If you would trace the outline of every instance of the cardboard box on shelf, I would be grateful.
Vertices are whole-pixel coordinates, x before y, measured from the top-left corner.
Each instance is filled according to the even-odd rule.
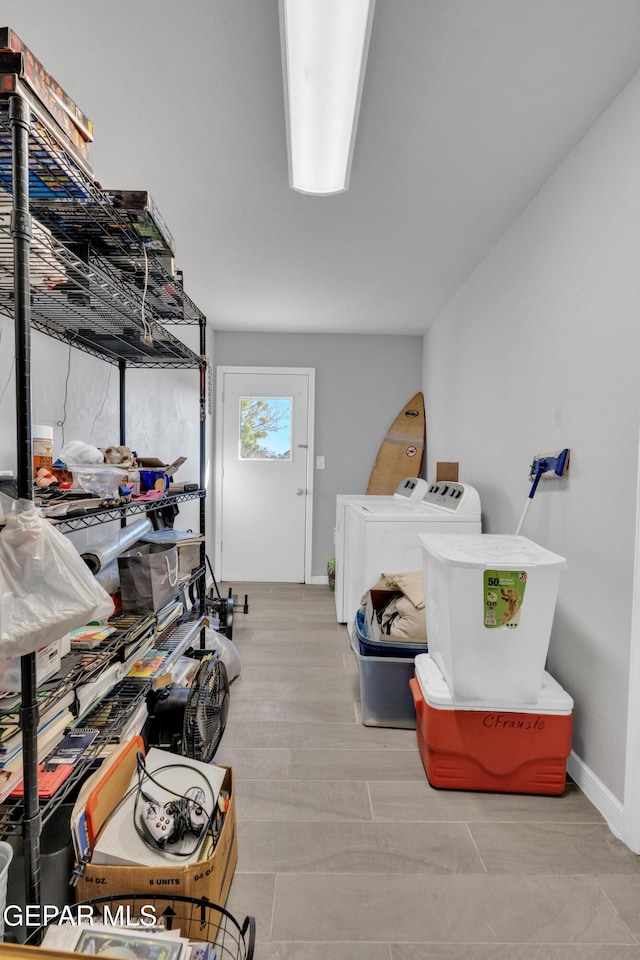
[[[151,457],[138,457],[137,460],[139,466],[140,488],[140,492],[144,492],[155,489],[157,490],[166,491],[174,475],[186,460],[185,456],[179,458],[169,465],[164,464],[160,459]]]
[[[168,465],[158,458],[150,457],[139,457],[138,455],[137,460],[139,467],[145,469],[163,470],[170,479],[186,461],[187,457],[178,457],[173,463]]]
[[[211,854],[205,859],[186,864],[178,862],[160,866],[133,866],[88,864],[76,887],[76,901],[82,901],[99,897],[110,897],[127,907],[126,894],[143,894],[149,897],[149,904],[153,905],[157,916],[171,906],[171,898],[176,895],[199,899],[205,898],[216,905],[225,906],[237,860],[237,837],[233,769],[227,766],[222,788],[229,796],[229,804],[217,842]],[[199,922],[195,919],[181,931],[183,935],[198,938]],[[131,750],[131,755],[123,761],[133,775],[135,768],[135,752]],[[119,799],[114,792],[113,805]]]

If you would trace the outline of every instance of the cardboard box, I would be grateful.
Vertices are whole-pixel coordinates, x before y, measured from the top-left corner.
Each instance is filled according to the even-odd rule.
[[[164,463],[160,459],[152,457],[137,457],[137,462],[140,468],[144,469],[163,470],[170,479],[186,461],[187,457],[178,457],[172,464],[168,465]]]
[[[215,904],[225,906],[237,860],[237,834],[235,804],[235,794],[232,768],[227,767],[222,790],[228,791],[230,799],[228,810],[215,849],[209,858],[188,864],[172,863],[165,867],[111,866],[88,864],[76,887],[76,901],[82,901],[102,897],[109,897],[126,907],[129,902],[125,894],[139,894],[148,895],[148,903],[154,907],[157,917],[167,909],[172,909],[172,896],[184,896],[197,899],[205,898]],[[196,939],[200,936],[200,922],[195,919],[181,927],[182,935]],[[135,768],[135,753],[130,760],[131,776]],[[180,763],[180,757],[176,756],[176,762]]]

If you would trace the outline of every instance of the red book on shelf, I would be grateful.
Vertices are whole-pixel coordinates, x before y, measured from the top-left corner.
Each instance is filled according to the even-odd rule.
[[[70,776],[74,769],[74,764],[58,764],[49,769],[47,769],[45,764],[41,763],[38,767],[38,797],[47,799],[53,796],[62,783]],[[10,797],[24,797],[24,781],[21,781],[12,791]]]

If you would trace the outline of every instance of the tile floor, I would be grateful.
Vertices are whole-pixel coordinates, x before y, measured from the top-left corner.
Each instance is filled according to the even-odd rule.
[[[345,627],[336,624],[334,598],[328,587],[290,584],[233,584],[240,598],[249,593],[249,615],[236,614],[233,637],[242,657],[243,673],[232,685],[229,721],[216,761],[233,765],[236,777],[239,859],[227,907],[237,918],[252,914],[257,924],[256,960],[549,960],[640,960],[640,859],[613,837],[599,813],[572,783],[560,798],[434,790],[427,783],[413,731],[364,727],[359,720],[359,677]]]

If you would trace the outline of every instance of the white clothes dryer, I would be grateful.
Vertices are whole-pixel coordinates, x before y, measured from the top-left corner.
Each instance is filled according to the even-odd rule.
[[[419,535],[427,533],[463,533],[476,534],[481,532],[481,510],[479,494],[473,486],[456,482],[437,482],[428,485],[426,492],[418,502],[409,502],[396,498],[368,498],[347,503],[345,513],[343,559],[343,601],[342,614],[350,632],[362,597],[378,580],[382,573],[401,573],[422,570],[422,556]]]
[[[353,503],[418,503],[429,488],[427,481],[421,478],[415,478],[409,477],[404,479],[392,495],[338,494],[336,501],[336,522],[334,530],[335,564],[335,582],[334,591],[337,619],[340,624],[346,622],[344,585],[345,581],[345,535],[347,506]]]

